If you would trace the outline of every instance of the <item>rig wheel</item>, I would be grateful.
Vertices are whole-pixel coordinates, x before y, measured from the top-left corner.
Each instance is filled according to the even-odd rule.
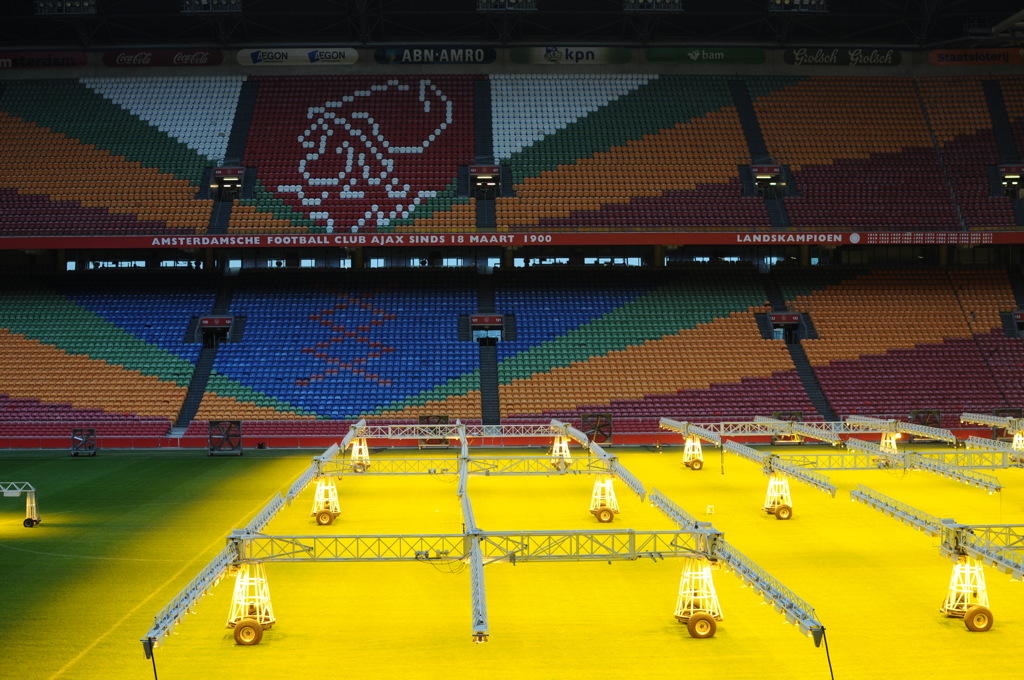
[[[614,518],[614,513],[611,508],[604,506],[595,511],[595,515],[598,521],[602,523],[611,523]]]
[[[791,507],[787,505],[783,504],[775,507],[775,516],[777,520],[789,520],[792,516],[793,512]]]
[[[30,518],[26,518],[23,523],[23,526],[27,528],[31,528],[35,527],[37,523],[34,519]]]
[[[250,646],[259,644],[262,640],[263,630],[262,626],[254,619],[243,619],[236,624],[233,631],[233,636],[236,644],[244,646]]]
[[[699,459],[693,459],[689,464],[690,468],[695,471],[702,469],[704,464],[703,460]]]
[[[713,616],[705,612],[697,612],[687,620],[687,629],[691,637],[698,638],[708,638],[713,637],[717,629],[717,624]]]
[[[332,524],[334,519],[334,515],[331,511],[327,510],[322,510],[317,512],[316,517],[316,521],[318,525],[323,526]]]
[[[979,605],[969,607],[965,614],[964,619],[965,624],[968,629],[973,632],[984,632],[989,630],[992,626],[994,621],[991,611],[986,607]]]

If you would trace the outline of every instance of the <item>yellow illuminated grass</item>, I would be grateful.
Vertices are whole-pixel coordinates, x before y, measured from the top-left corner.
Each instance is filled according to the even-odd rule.
[[[596,677],[803,679],[830,677],[826,655],[729,572],[714,572],[724,615],[714,639],[694,640],[672,616],[680,573],[679,559],[632,562],[495,563],[485,567],[491,638],[487,644],[471,644],[470,575],[460,562],[381,564],[268,564],[267,569],[277,622],[257,647],[236,647],[225,624],[231,593],[231,581],[222,583],[157,651],[159,678],[298,677],[388,678],[485,677],[557,678]],[[761,511],[767,480],[757,465],[707,448],[705,469],[695,472],[680,466],[681,451],[650,453],[618,451],[626,468],[723,532],[726,540],[813,606],[825,626],[835,678],[957,678],[975,668],[992,677],[1015,677],[1023,666],[1024,585],[987,569],[995,626],[988,633],[970,633],[961,622],[938,613],[953,564],[940,556],[937,541],[849,499],[848,490],[861,483],[935,515],[973,523],[1024,523],[1024,469],[994,471],[1006,488],[995,496],[930,474],[877,471],[826,473],[841,489],[837,499],[793,481],[794,519],[784,523]],[[64,659],[113,626],[110,637],[59,676],[63,678],[152,677],[138,641],[153,614],[202,566],[198,561],[142,605],[138,586],[107,591],[104,601],[89,583],[111,583],[102,570],[88,568],[76,579],[67,574],[66,593],[87,589],[97,601],[94,607],[77,602],[73,628],[51,603],[33,610],[29,598],[17,615],[45,617],[32,643],[11,636],[12,627],[0,628],[2,648],[33,649],[19,656],[19,678],[52,677],[23,662],[37,654],[40,668],[56,665],[47,658],[57,648]],[[269,525],[268,534],[316,534],[458,533],[462,530],[455,477],[380,477],[348,476],[338,483],[342,514],[332,526],[318,527],[310,515],[313,486]],[[639,530],[670,528],[666,519],[616,482],[622,512],[611,525],[599,525],[588,512],[592,476],[570,475],[554,478],[472,477],[469,486],[478,525],[485,530],[631,528]],[[201,540],[178,539],[177,562],[151,577],[145,571],[129,580],[160,586],[165,572],[183,567],[205,544],[207,560],[221,545],[208,539],[237,526],[230,513],[202,513],[201,505],[230,502],[242,492],[241,480],[226,479],[188,511],[209,517]],[[269,462],[246,458],[231,462],[250,485],[284,490],[309,459]],[[110,550],[132,555],[151,538],[122,536]],[[0,519],[3,546],[20,535],[12,532],[6,507]],[[162,535],[200,530],[169,519]]]

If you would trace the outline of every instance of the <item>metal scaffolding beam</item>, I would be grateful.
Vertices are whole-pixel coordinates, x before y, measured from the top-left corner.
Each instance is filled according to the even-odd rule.
[[[766,601],[820,643],[824,630],[808,605],[721,539],[721,532],[689,515],[659,492],[651,500],[681,527],[676,531],[603,530],[599,531],[527,531],[483,532],[477,527],[468,492],[468,478],[473,475],[508,474],[541,474],[562,474],[550,467],[550,457],[469,457],[468,442],[474,429],[463,425],[388,427],[386,435],[398,438],[439,438],[443,429],[444,436],[460,440],[461,451],[458,457],[374,460],[376,474],[456,474],[465,532],[459,534],[311,536],[270,536],[260,533],[286,502],[294,499],[320,474],[342,474],[337,457],[355,438],[376,436],[362,421],[352,427],[342,444],[328,449],[292,484],[286,497],[277,495],[244,528],[233,531],[226,546],[157,616],[142,642],[147,652],[174,627],[205,593],[234,567],[246,563],[278,562],[453,561],[469,562],[471,574],[473,640],[482,641],[489,636],[483,566],[496,561],[552,561],[621,560],[709,555],[730,565],[744,581],[757,588]],[[530,436],[547,436],[556,431],[584,445],[591,454],[578,472],[609,472],[617,476],[642,499],[647,495],[642,484],[617,459],[578,430],[554,420],[549,426],[538,426]],[[806,470],[779,471],[820,486],[825,478]],[[486,436],[501,436],[493,428]],[[775,459],[768,464],[788,466]],[[743,447],[763,459],[759,452]]]
[[[998,416],[990,414],[966,413],[962,413],[960,417],[960,422],[966,424],[976,424],[1005,429],[1009,433],[1024,431],[1024,419],[1020,419]]]
[[[859,485],[849,493],[852,500],[863,503],[880,512],[931,536],[938,536],[941,529],[941,520],[914,507],[879,493],[863,485]]]
[[[724,563],[746,584],[757,589],[759,595],[779,613],[784,615],[789,623],[797,625],[803,634],[814,636],[817,645],[824,628],[809,604],[755,563],[726,542],[722,533],[707,523],[698,520],[656,489],[652,489],[649,495],[650,502],[682,528],[693,531],[698,552],[712,560]]]
[[[606,461],[595,457],[575,457],[573,469],[560,470],[551,466],[551,456],[490,456],[468,457],[468,475],[473,476],[533,476],[608,473]],[[331,476],[376,476],[413,475],[436,476],[457,474],[459,457],[452,455],[446,457],[426,457],[404,458],[374,457],[372,467],[362,472],[355,472],[348,461],[340,460],[330,461],[323,466],[321,474]]]
[[[572,439],[587,449],[591,442],[586,434],[579,430],[561,421],[553,419],[549,425],[549,433],[558,433],[563,435]]]
[[[818,470],[877,470],[878,466],[874,454],[843,451],[823,452],[824,453],[798,451],[800,452],[785,452],[776,454],[780,460],[796,467]]]
[[[193,609],[197,602],[226,576],[230,567],[238,558],[235,545],[230,544],[224,548],[154,617],[153,624],[142,639],[144,647],[151,649],[152,645],[159,642],[172,631],[175,626]]]
[[[33,528],[42,522],[41,518],[38,511],[38,506],[36,492],[35,488],[28,482],[0,482],[0,493],[1,497],[16,498],[22,495],[26,496],[26,505],[25,518],[22,524],[27,528]]]
[[[866,416],[850,415],[845,420],[845,424],[854,431],[865,432],[897,432],[895,419],[882,419]]]
[[[996,440],[980,438],[981,437],[972,436],[963,441],[967,449],[978,449],[996,453],[1000,455],[1002,462],[1001,467],[1008,467],[1012,464],[1016,465],[1020,465],[1024,464],[1024,452],[1014,449],[1012,446]]]
[[[826,476],[817,473],[784,461],[774,454],[766,454],[734,441],[728,441],[723,445],[723,449],[751,461],[762,465],[766,474],[778,473],[830,494],[834,498],[838,490]]]
[[[658,425],[663,429],[675,432],[685,436],[694,435],[719,446],[722,446],[722,438],[720,434],[701,426],[682,421],[678,421],[667,418],[661,418]]]
[[[470,557],[471,544],[476,543],[487,563],[498,561],[549,561],[634,560],[644,557],[667,557],[691,555],[699,551],[691,531],[641,531],[622,529],[618,530],[529,531],[478,531],[472,534],[318,535],[288,535],[276,536],[238,532],[230,538],[238,543],[239,562],[400,562],[438,560],[466,560]]]
[[[289,489],[285,496],[286,503],[289,504],[315,479],[326,474],[325,469],[340,464],[336,459],[338,453],[347,449],[366,427],[366,421],[362,419],[352,425],[340,444],[333,444],[320,455],[314,458],[310,465],[295,481]]]
[[[470,542],[469,560],[470,568],[472,620],[472,638],[474,642],[486,642],[489,635],[489,623],[487,609],[486,593],[484,577],[484,564],[479,542],[475,541]]]
[[[619,462],[617,457],[607,452],[599,445],[588,438],[586,434],[571,426],[557,420],[552,420],[550,424],[551,430],[573,439],[585,447],[595,456],[604,462],[608,472],[616,476],[643,501],[645,497],[646,491],[642,482],[623,466]]]
[[[821,441],[825,441],[835,446],[842,445],[842,439],[832,426],[832,423],[808,423],[800,421],[787,421],[775,418],[763,416],[756,416],[754,421],[772,428],[774,434],[784,436],[798,435],[815,439]]]
[[[1011,550],[1024,551],[1024,524],[1010,524],[1008,525],[966,525],[967,529],[978,538]]]
[[[963,467],[925,458],[913,452],[904,452],[903,456],[908,468],[919,469],[943,476],[968,485],[977,487],[992,492],[999,492],[1002,488],[1000,481],[994,476],[982,473]]]
[[[895,468],[904,467],[906,462],[903,456],[899,454],[894,454],[882,449],[880,445],[874,442],[862,440],[857,438],[848,438],[845,443],[847,449],[864,454],[870,454],[874,463],[874,468]]]
[[[834,427],[835,423],[820,422],[822,423],[798,422],[791,422],[791,428],[793,432],[821,441],[825,441],[835,446],[841,445],[843,441]]]
[[[877,443],[851,438],[846,441],[847,448],[876,456],[876,467],[887,468],[918,469],[942,476],[992,492],[999,492],[1003,486],[996,477],[975,471],[971,466],[957,462],[949,463],[934,454],[925,454],[909,451],[893,454],[883,450]],[[951,454],[956,461],[975,458],[969,454]]]
[[[1020,552],[1021,525],[961,525],[950,519],[939,519],[907,504],[860,485],[850,492],[852,500],[861,502],[901,522],[930,535],[940,537],[940,549],[944,556],[955,560],[964,555],[984,562],[1018,580],[1024,580],[1024,552]]]
[[[946,442],[956,446],[959,440],[950,430],[942,428],[938,428],[916,423],[897,421],[897,425],[898,431],[902,433],[916,435]]]
[[[920,424],[901,421],[894,419],[885,420],[866,416],[854,416],[846,417],[847,425],[862,433],[868,431],[895,432],[916,435],[950,443],[955,446],[959,441],[952,431],[942,428],[937,428]]]

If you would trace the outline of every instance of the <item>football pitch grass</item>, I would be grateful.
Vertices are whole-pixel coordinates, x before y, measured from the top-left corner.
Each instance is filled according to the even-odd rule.
[[[824,472],[839,489],[836,499],[793,480],[793,519],[781,522],[761,510],[768,481],[759,466],[707,446],[703,471],[680,466],[681,448],[656,452],[618,447],[609,450],[650,489],[656,487],[699,519],[711,522],[729,543],[813,606],[826,631],[828,654],[772,610],[757,593],[726,570],[713,572],[724,616],[713,639],[693,639],[673,616],[682,563],[679,558],[618,562],[494,563],[485,568],[490,638],[486,644],[471,643],[470,577],[464,563],[432,560],[426,563],[273,563],[265,566],[277,622],[257,646],[237,647],[226,624],[234,579],[221,582],[155,651],[159,679],[343,677],[354,678],[520,677],[529,678],[597,677],[811,679],[834,678],[959,678],[969,671],[999,678],[1021,677],[1024,660],[1024,585],[988,567],[986,575],[995,625],[983,634],[939,613],[953,566],[938,550],[938,541],[850,499],[848,491],[860,483],[939,518],[951,517],[964,524],[1024,524],[1024,468],[989,471],[1004,484],[995,495],[926,473],[889,470]],[[202,452],[103,452],[94,458],[72,458],[65,452],[0,452],[0,481],[29,481],[37,490],[42,525],[24,529],[24,498],[0,498],[0,678],[86,680],[155,677],[139,640],[152,625],[153,617],[223,547],[230,530],[244,526],[274,495],[284,493],[317,452],[251,452],[242,457],[209,458]],[[460,533],[463,527],[455,476],[379,476],[348,475],[337,482],[342,513],[331,526],[318,526],[310,515],[314,484],[268,524],[268,535]],[[599,525],[588,512],[593,476],[567,475],[554,477],[470,477],[469,492],[478,526],[485,530],[673,529],[668,519],[616,482],[621,512],[611,525]],[[373,456],[452,456],[454,451],[373,451]],[[497,451],[539,456],[543,449]]]

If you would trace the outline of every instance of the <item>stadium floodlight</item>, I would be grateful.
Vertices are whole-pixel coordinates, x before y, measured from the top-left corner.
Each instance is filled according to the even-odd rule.
[[[684,11],[683,0],[623,0],[623,11],[630,12],[645,12],[668,13],[680,12]]]
[[[44,16],[67,15],[95,15],[97,12],[96,0],[36,0],[34,4],[35,6],[35,14]]]
[[[537,10],[537,0],[476,0],[476,10],[483,12],[525,12]]]
[[[767,0],[768,7],[768,11],[773,12],[825,13],[829,12],[827,0]]]
[[[182,0],[182,12],[191,14],[202,13],[239,13],[243,11],[242,0]]]

